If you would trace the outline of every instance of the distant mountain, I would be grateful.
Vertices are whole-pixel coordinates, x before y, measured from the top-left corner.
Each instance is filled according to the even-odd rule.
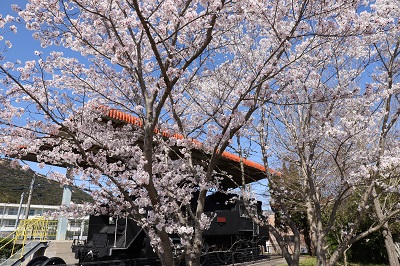
[[[10,165],[11,160],[0,158],[0,202],[5,203],[20,203],[21,192],[25,192],[24,203],[26,203],[28,197],[30,184],[35,171],[29,170],[25,171],[19,167],[15,168]],[[62,199],[63,189],[58,182],[46,179],[43,175],[36,174],[31,204],[50,205],[61,205]],[[89,202],[93,201],[90,195],[83,191],[77,188],[72,188],[72,202],[77,203]]]

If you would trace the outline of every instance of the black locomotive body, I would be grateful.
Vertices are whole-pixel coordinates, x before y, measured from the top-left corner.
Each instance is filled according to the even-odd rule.
[[[209,216],[214,218],[211,223],[210,228],[203,233],[204,243],[204,256],[208,256],[208,254],[227,253],[231,254],[235,251],[251,248],[259,253],[262,249],[268,239],[268,231],[266,227],[262,227],[254,223],[250,217],[241,199],[233,199],[237,195],[229,194],[216,193],[206,198],[205,209],[205,213]],[[146,259],[157,258],[149,244],[149,240],[144,230],[131,219],[127,218],[112,218],[108,216],[90,216],[88,235],[86,241],[75,240],[72,246],[72,250],[75,254],[75,258],[79,259],[79,266],[86,262],[134,259]],[[256,212],[261,212],[261,202],[257,202],[253,207]],[[177,250],[177,254],[181,253]]]
[[[147,236],[144,230],[135,223],[132,219],[126,218],[113,218],[105,215],[97,216],[91,215],[89,218],[89,227],[87,239],[83,241],[81,240],[74,240],[71,251],[75,253],[75,258],[80,260],[79,261],[80,266],[83,262],[92,262],[106,260],[118,260],[130,258],[136,258],[154,256],[149,246]]]
[[[251,247],[264,245],[266,240],[268,240],[268,232],[267,227],[256,224],[252,219],[248,209],[245,205],[243,200],[232,194],[215,193],[206,198],[205,207],[205,213],[209,216],[214,215],[215,217],[212,221],[209,229],[203,232],[204,243],[210,247],[224,250],[235,248]],[[261,203],[259,200],[256,204],[251,206],[252,215],[259,215],[261,212]]]

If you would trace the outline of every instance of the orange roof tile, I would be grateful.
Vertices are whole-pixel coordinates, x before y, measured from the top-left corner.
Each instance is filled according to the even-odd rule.
[[[137,117],[115,109],[111,109],[104,107],[104,112],[108,117],[129,123],[137,126],[142,127],[143,125],[142,121]],[[247,167],[249,167],[266,173],[266,168],[261,164],[242,158],[243,164]],[[185,137],[180,134],[173,134],[155,129],[155,133],[160,134],[165,137],[170,138],[182,139]],[[236,155],[226,151],[222,153],[222,157],[223,157],[234,162],[240,162],[240,156]],[[270,174],[280,174],[274,171],[275,170],[270,169]],[[191,140],[200,146],[202,143],[196,140]]]

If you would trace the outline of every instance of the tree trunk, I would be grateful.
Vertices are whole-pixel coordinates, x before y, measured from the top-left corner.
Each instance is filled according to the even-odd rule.
[[[202,231],[198,232],[195,232],[192,242],[193,245],[191,249],[186,251],[185,260],[186,266],[199,266],[200,264],[200,259],[202,252]],[[197,225],[196,228],[197,230]]]
[[[382,230],[382,234],[384,238],[385,245],[387,252],[388,257],[390,266],[400,266],[400,264],[399,260],[397,256],[396,249],[391,232],[389,228],[388,222],[387,222],[383,225]],[[385,217],[382,208],[382,206],[377,195],[375,188],[373,190],[375,212],[379,221],[382,221]]]
[[[382,228],[382,234],[384,238],[385,245],[387,252],[388,257],[390,266],[400,266],[399,257],[398,259],[396,249],[391,232],[387,223],[386,222]]]
[[[200,224],[201,216],[204,210],[205,201],[206,197],[207,191],[206,189],[201,189],[197,200],[197,204],[195,212],[194,227],[194,233],[191,241],[192,247],[186,251],[185,258],[185,262],[187,266],[196,266],[200,265],[200,258],[202,253],[203,241],[203,237],[202,235],[203,231]],[[212,175],[209,173],[212,173],[212,170],[209,170],[207,174],[207,180],[210,180]],[[210,168],[211,162],[209,166]]]
[[[144,166],[144,168],[149,176],[149,182],[146,187],[153,209],[159,204],[158,199],[158,194],[155,188],[153,181],[152,163],[153,149],[153,128],[149,125],[151,125],[151,118],[148,117],[144,129],[144,137],[143,154],[147,162]],[[162,252],[157,252],[163,266],[171,266],[175,265],[173,251],[171,247],[169,235],[163,229],[155,231],[160,239],[160,245],[162,249]]]
[[[189,254],[188,253],[185,257],[185,260],[186,266],[199,266],[200,264],[200,255],[202,254],[195,254],[194,251]]]
[[[303,231],[304,240],[307,247],[307,251],[308,255],[313,256],[314,256],[315,252],[314,246],[312,245],[310,229],[309,227],[306,227]]]
[[[277,242],[281,250],[282,254],[282,255],[285,259],[288,265],[294,266],[298,266],[299,264],[299,254],[294,254],[293,256],[289,253],[288,246],[289,245],[286,245],[285,241],[281,235],[275,227],[271,226],[269,226],[270,235],[271,234],[272,234]]]
[[[307,215],[310,227],[311,242],[315,248],[315,254],[317,261],[317,266],[326,266],[326,260],[325,239],[324,241],[325,235],[323,232],[323,225],[320,216],[316,214],[318,211],[315,205],[315,199],[314,202],[309,198],[316,197],[314,196],[318,194],[314,186],[312,186],[313,180],[310,178],[308,178],[308,183],[304,184],[308,187],[308,196],[306,204],[307,210]]]
[[[174,266],[175,264],[172,250],[170,244],[170,239],[167,233],[163,230],[159,235],[161,240],[161,243],[160,244],[163,250],[163,253],[159,253],[159,255],[161,262],[163,266]]]
[[[325,246],[324,236],[322,232],[322,230],[320,230],[317,236],[316,254],[317,262],[317,266],[325,266],[327,265],[326,260],[326,251],[324,246]],[[320,228],[318,228],[319,231]],[[319,227],[321,226],[317,226]]]
[[[346,248],[342,248],[344,247],[335,250],[331,256],[330,255],[329,262],[325,265],[333,266],[337,265],[339,260],[342,255],[344,260],[344,265],[346,266],[348,265],[347,258],[347,251],[350,249],[351,245]]]

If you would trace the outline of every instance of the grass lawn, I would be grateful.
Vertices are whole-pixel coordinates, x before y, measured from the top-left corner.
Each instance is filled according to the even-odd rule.
[[[299,265],[300,266],[315,266],[316,264],[316,259],[313,257],[302,257],[300,262]]]
[[[316,259],[313,257],[301,257],[300,261],[299,266],[315,266],[316,264]],[[352,266],[388,266],[385,264],[362,264],[350,263],[347,265]],[[339,263],[338,266],[344,264]]]

